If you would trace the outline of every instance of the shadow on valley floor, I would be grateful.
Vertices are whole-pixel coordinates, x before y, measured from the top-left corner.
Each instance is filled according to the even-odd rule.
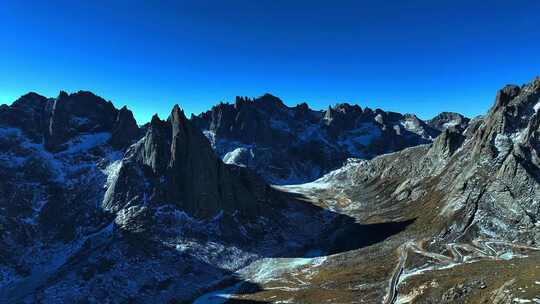
[[[221,289],[218,286],[214,291],[210,291],[201,296],[197,298],[192,302],[186,302],[184,303],[203,304],[214,304],[225,303],[229,304],[234,303],[240,304],[247,303],[272,303],[265,301],[259,301],[248,299],[229,298],[228,294],[229,295],[243,295],[254,294],[263,290],[258,284],[246,281],[237,277],[235,277],[220,284],[220,286],[226,286]]]
[[[321,246],[326,255],[329,255],[357,249],[372,245],[383,241],[393,235],[397,234],[406,229],[410,224],[414,223],[414,220],[409,220],[397,222],[392,222],[372,224],[365,225],[356,223],[351,223],[352,219],[348,218],[339,220],[344,222],[335,223],[336,231],[330,231],[327,240],[328,240],[328,244]]]
[[[317,252],[312,249],[317,249],[321,254],[310,254],[310,257],[315,257],[323,255],[330,255],[357,249],[372,245],[383,241],[389,237],[403,231],[410,225],[414,223],[415,219],[406,220],[397,222],[387,222],[372,224],[362,224],[357,222],[355,218],[313,205],[306,196],[298,193],[286,192],[281,192],[281,194],[288,198],[292,202],[303,205],[307,209],[322,213],[324,217],[332,217],[334,218],[329,226],[325,228],[323,233],[315,242],[307,244],[306,251]],[[303,257],[293,252],[292,255],[281,255],[278,257]]]
[[[303,210],[308,214],[322,214],[322,217],[332,217],[333,219],[329,225],[320,231],[320,236],[313,241],[305,244],[301,250],[283,250],[281,254],[265,257],[278,258],[312,258],[330,255],[362,248],[368,246],[381,242],[390,237],[401,232],[414,222],[414,219],[397,222],[391,222],[372,224],[360,224],[352,217],[313,205],[306,197],[297,193],[283,192],[279,194],[292,204],[296,204],[299,210]],[[233,279],[228,280],[219,285],[209,289],[207,293],[202,297],[197,298],[196,304],[227,303],[271,303],[269,302],[258,302],[250,300],[228,299],[227,294],[245,295],[248,294],[254,294],[263,290],[262,286],[233,275]],[[297,225],[304,225],[300,221]]]

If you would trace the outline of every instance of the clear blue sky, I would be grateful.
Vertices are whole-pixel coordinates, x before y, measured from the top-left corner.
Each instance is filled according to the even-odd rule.
[[[0,103],[9,103],[30,90],[54,98],[60,91],[90,90],[114,102],[116,106],[129,105],[140,123],[147,122],[154,112],[165,117],[176,102],[189,113],[204,111],[221,100],[233,101],[235,95],[256,96],[269,92],[280,97],[290,106],[306,100],[313,108],[325,108],[329,104],[345,101],[402,112],[413,112],[426,119],[441,111],[457,111],[471,116],[484,113],[492,103],[497,89],[508,83],[523,83],[540,74],[540,1],[430,0],[360,1],[294,1],[290,0],[174,1],[36,1],[2,0],[0,4]]]

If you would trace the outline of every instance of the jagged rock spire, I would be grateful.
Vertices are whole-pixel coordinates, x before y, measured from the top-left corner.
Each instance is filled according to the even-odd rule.
[[[233,168],[226,165],[216,156],[210,144],[202,132],[189,121],[179,106],[175,105],[166,121],[161,120],[156,114],[152,119],[149,125],[145,136],[127,152],[128,157],[124,162],[123,169],[114,183],[112,189],[117,185],[126,185],[125,180],[135,180],[134,175],[146,172],[139,178],[146,179],[150,194],[140,194],[141,188],[132,188],[118,187],[118,191],[113,190],[104,203],[109,209],[116,210],[121,208],[128,202],[146,197],[152,203],[158,204],[166,202],[175,204],[180,208],[196,216],[203,217],[212,216],[221,211],[230,212],[238,211],[253,214],[257,211],[264,196],[257,193],[269,189],[262,181],[246,172],[242,173],[243,168]]]
[[[118,148],[124,148],[130,145],[139,135],[139,128],[133,116],[133,113],[124,106],[118,112],[113,131],[111,136],[110,143],[113,147]]]

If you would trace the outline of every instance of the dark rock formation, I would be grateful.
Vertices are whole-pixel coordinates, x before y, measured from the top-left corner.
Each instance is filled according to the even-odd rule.
[[[110,101],[106,101],[90,92],[80,91],[69,95],[65,92],[61,92],[50,106],[48,125],[48,129],[45,135],[45,146],[51,150],[58,150],[62,148],[62,144],[74,136],[81,133],[92,133],[112,131],[116,118],[117,111]]]
[[[140,134],[140,131],[131,111],[125,106],[118,111],[115,123],[112,131],[112,135],[110,141],[111,145],[116,148],[124,148],[132,144],[134,140],[138,138]]]
[[[325,176],[309,193],[338,202],[349,202],[341,211],[368,216],[416,219],[408,234],[394,245],[396,264],[384,302],[393,303],[395,299],[409,299],[412,294],[417,303],[492,303],[494,298],[508,304],[517,298],[523,298],[523,288],[509,288],[518,280],[524,282],[522,286],[530,284],[529,273],[536,273],[533,265],[538,265],[538,257],[533,257],[540,248],[540,210],[539,206],[540,188],[540,147],[538,143],[540,107],[540,77],[522,86],[507,86],[498,92],[494,104],[484,117],[473,119],[463,133],[460,128],[448,127],[431,144],[418,146],[366,160],[351,162],[345,167]],[[509,259],[500,269],[508,269],[507,275],[485,284],[482,277],[491,278],[494,267]],[[523,271],[513,268],[517,260],[523,261]],[[490,293],[480,292],[476,289],[491,289]],[[534,288],[530,295],[538,295],[538,289]],[[449,265],[459,265],[453,270],[449,270]],[[481,260],[494,263],[477,263]]]
[[[534,108],[538,103],[540,96],[540,78],[536,78],[532,83],[525,87],[521,88],[514,85],[508,85],[499,91],[497,94],[494,106],[490,110],[483,122],[482,126],[475,135],[475,145],[474,149],[475,155],[484,154],[491,156],[496,156],[502,154],[507,155],[513,151],[526,150],[535,150],[535,144],[534,135],[537,131],[538,111]],[[521,137],[515,138],[517,133],[521,133],[526,132]]]
[[[507,86],[498,92],[493,106],[484,117],[472,120],[464,133],[457,128],[448,127],[436,138],[432,145],[421,146],[382,156],[361,163],[356,169],[355,182],[349,187],[361,186],[366,180],[371,184],[396,185],[384,189],[393,195],[388,200],[398,197],[409,203],[427,203],[436,196],[438,212],[433,221],[439,222],[441,231],[439,236],[434,237],[435,242],[455,242],[474,239],[491,239],[495,237],[508,241],[525,244],[539,244],[540,240],[538,198],[540,194],[540,146],[538,141],[540,108],[540,77],[521,87],[513,85]],[[382,196],[377,198],[383,201],[386,199]],[[416,191],[417,195],[411,195]]]
[[[21,129],[31,138],[35,141],[41,141],[43,137],[46,121],[46,108],[49,101],[46,97],[33,93],[29,93],[18,98],[11,106],[2,106],[0,109],[0,124],[8,126],[13,126]]]
[[[449,127],[453,127],[462,132],[467,128],[469,123],[470,119],[465,117],[459,113],[449,112],[442,112],[426,122],[430,126],[435,129],[441,131]]]
[[[116,210],[145,195],[138,194],[139,188],[136,183],[134,188],[129,188],[130,181],[141,178],[147,181],[146,191],[151,194],[147,196],[148,203],[157,202],[167,202],[172,203],[194,215],[204,217],[212,216],[221,211],[232,213],[238,211],[248,214],[256,214],[260,204],[265,202],[271,195],[271,190],[262,181],[246,172],[244,168],[233,168],[225,164],[216,156],[207,139],[185,116],[183,111],[175,105],[167,121],[160,120],[157,116],[153,117],[144,137],[127,152],[128,157],[123,161],[123,168],[112,186],[113,190],[106,198],[104,204],[109,208]],[[138,177],[133,177],[132,174],[139,172],[144,172]]]
[[[325,111],[313,111],[305,104],[290,108],[269,94],[257,99],[237,98],[235,105],[221,104],[189,121],[177,105],[165,121],[156,116],[139,130],[129,109],[115,109],[112,104],[88,92],[62,93],[54,100],[30,92],[10,106],[0,106],[0,269],[0,303],[137,302],[190,302],[214,284],[241,286],[242,295],[262,289],[252,282],[268,275],[288,291],[267,289],[255,297],[284,296],[298,301],[320,299],[322,286],[331,297],[367,296],[370,302],[392,301],[402,295],[424,295],[448,282],[454,285],[432,301],[467,301],[479,289],[491,288],[491,282],[468,280],[456,284],[453,275],[486,258],[495,264],[515,255],[527,260],[530,248],[537,250],[540,239],[539,221],[540,173],[540,79],[521,87],[509,86],[500,91],[489,114],[466,123],[463,117],[447,113],[427,123],[415,116],[340,104]],[[350,156],[373,158],[348,161],[346,166],[325,176],[318,183],[288,187],[271,187],[248,168],[264,173],[269,180],[292,180],[318,176]],[[409,278],[420,274],[421,293],[402,293],[403,289],[417,283]],[[327,250],[323,259],[305,259],[310,248]],[[297,279],[301,292],[289,287],[291,274]],[[240,268],[251,283],[242,282],[237,273]],[[303,257],[300,260],[271,260],[276,257]],[[248,167],[224,164],[213,148],[227,161]],[[474,273],[490,270],[481,269],[486,263],[474,268]],[[276,189],[288,189],[296,193],[283,193]],[[358,225],[362,220],[376,225]],[[333,281],[324,281],[329,273]]]
[[[125,108],[117,110],[110,103],[88,92],[69,94],[62,92],[56,99],[47,99],[36,94],[25,95],[12,106],[0,106],[0,232],[0,303],[132,302],[188,302],[218,281],[230,277],[233,272],[253,261],[268,256],[302,256],[307,245],[316,242],[338,215],[298,200],[294,196],[275,191],[249,169],[225,164],[217,157],[208,140],[185,116],[178,106],[174,107],[168,119],[163,121],[156,116],[145,127],[142,138],[130,111]],[[276,99],[269,98],[269,111],[282,107]]]
[[[90,92],[82,91],[71,94],[62,91],[57,98],[48,99],[35,93],[30,93],[23,96],[8,107],[0,108],[0,124],[17,127],[36,143],[42,143],[49,151],[60,151],[66,148],[65,144],[74,137],[84,134],[93,134],[103,132],[111,133],[110,144],[116,148],[123,148],[129,145],[140,136],[139,129],[131,112],[125,106],[118,111],[110,101],[106,101]]]

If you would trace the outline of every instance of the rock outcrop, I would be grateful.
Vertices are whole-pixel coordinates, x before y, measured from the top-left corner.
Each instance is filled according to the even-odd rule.
[[[444,129],[442,133],[436,138],[430,151],[434,153],[439,157],[445,159],[451,157],[455,153],[457,149],[461,147],[465,139],[464,135],[454,127],[449,127]]]
[[[374,218],[411,219],[415,221],[399,239],[387,242],[379,248],[390,248],[396,262],[385,296],[380,298],[379,302],[390,303],[411,301],[421,303],[444,302],[491,303],[496,295],[503,301],[532,301],[539,291],[532,278],[538,276],[538,252],[540,248],[540,174],[538,141],[540,108],[540,77],[523,86],[509,85],[498,91],[494,104],[486,115],[471,120],[465,130],[455,125],[445,127],[443,132],[430,144],[417,146],[365,160],[350,161],[347,166],[332,172],[311,185],[303,185],[296,190],[325,199],[331,207],[342,212],[370,220]],[[488,284],[479,284],[479,289],[488,289],[481,293],[456,282],[478,282],[486,278],[491,279]],[[504,282],[520,281],[519,287],[509,288]],[[505,269],[505,276],[492,278],[493,271],[500,273]],[[520,262],[520,270],[513,267]],[[502,262],[507,264],[495,270]]]

